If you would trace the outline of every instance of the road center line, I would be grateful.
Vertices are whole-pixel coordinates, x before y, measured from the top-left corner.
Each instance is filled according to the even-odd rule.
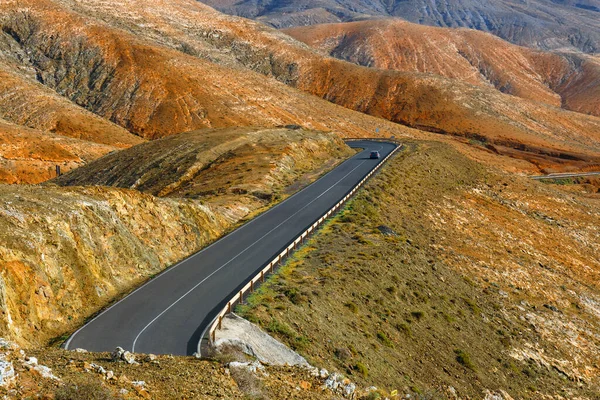
[[[222,269],[259,242],[292,218],[328,192],[340,183],[344,179],[366,162],[363,161],[341,178],[326,190],[304,206],[261,237],[254,242],[224,264],[214,271],[184,294],[159,314],[152,320],[138,333],[133,342],[131,351],[135,353],[135,348],[137,341],[144,331],[148,328],[157,320],[174,306],[207,280]]]

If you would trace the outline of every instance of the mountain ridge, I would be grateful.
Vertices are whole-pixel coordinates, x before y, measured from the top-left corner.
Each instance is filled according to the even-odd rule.
[[[203,0],[203,2],[228,14],[241,16],[254,19],[278,28],[328,23],[346,22],[380,18],[399,17],[408,21],[432,26],[449,27],[465,27],[490,32],[513,43],[546,50],[553,49],[569,48],[591,53],[600,52],[600,1],[595,0],[570,1],[550,0],[529,0],[525,1],[511,0],[485,0],[481,1],[469,0],[405,0],[385,1],[381,0],[363,1],[349,0],[342,2],[330,0],[301,0],[292,3],[278,0],[257,1],[253,0],[233,1]]]

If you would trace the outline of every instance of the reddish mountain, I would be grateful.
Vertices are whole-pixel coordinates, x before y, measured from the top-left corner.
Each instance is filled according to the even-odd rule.
[[[436,28],[414,24],[394,19],[335,24],[319,25],[289,29],[284,32],[329,55],[364,66],[410,72],[432,73],[483,87],[493,87],[505,93],[571,110],[600,116],[600,63],[597,58],[579,53],[552,53],[533,50],[511,44],[492,35],[473,30],[461,29]]]
[[[248,125],[269,126],[295,124],[317,129],[338,131],[343,136],[422,134],[350,111],[354,110],[424,130],[457,136],[488,147],[486,151],[504,153],[529,160],[542,168],[560,168],[563,163],[580,166],[600,163],[600,119],[504,94],[489,86],[477,86],[435,75],[366,68],[324,56],[279,32],[252,21],[227,16],[191,0],[161,0],[150,5],[140,0],[117,0],[109,3],[92,0],[24,0],[17,4],[3,4],[0,19],[5,45],[21,67],[33,71],[41,83],[79,105],[146,138],[155,138],[197,128]],[[55,20],[67,21],[59,26]],[[309,95],[325,98],[329,103]]]

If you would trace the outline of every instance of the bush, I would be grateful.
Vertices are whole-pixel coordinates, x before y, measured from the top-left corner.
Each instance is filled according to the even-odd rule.
[[[358,313],[358,307],[355,303],[351,302],[349,302],[344,305],[349,308],[354,314]]]
[[[359,361],[355,364],[354,369],[355,370],[365,377],[367,377],[369,373],[368,374],[368,369],[364,364]]]
[[[268,325],[267,324],[266,329],[268,332],[280,334],[284,336],[286,336],[290,338],[295,338],[295,335],[296,336],[291,328],[286,324],[282,322],[279,322],[276,318],[272,318]]]
[[[424,312],[422,311],[412,311],[411,313],[412,317],[413,317],[417,320],[421,320],[424,316]]]
[[[396,325],[396,329],[400,332],[409,337],[413,336],[410,328],[406,323],[400,323]]]
[[[386,332],[380,331],[378,331],[377,334],[377,338],[386,346],[392,348],[394,348],[394,344],[393,343],[385,333]]]
[[[467,368],[472,370],[475,371],[475,367],[470,358],[470,356],[467,352],[460,349],[455,349],[454,352],[456,354],[456,358],[457,362],[458,362]]]

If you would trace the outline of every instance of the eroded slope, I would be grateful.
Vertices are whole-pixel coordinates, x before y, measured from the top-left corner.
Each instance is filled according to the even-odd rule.
[[[56,166],[60,167],[63,173],[92,161],[110,152],[120,150],[120,148],[111,146],[52,134],[12,124],[0,119],[0,182],[9,184],[20,183],[34,184],[56,177]]]

